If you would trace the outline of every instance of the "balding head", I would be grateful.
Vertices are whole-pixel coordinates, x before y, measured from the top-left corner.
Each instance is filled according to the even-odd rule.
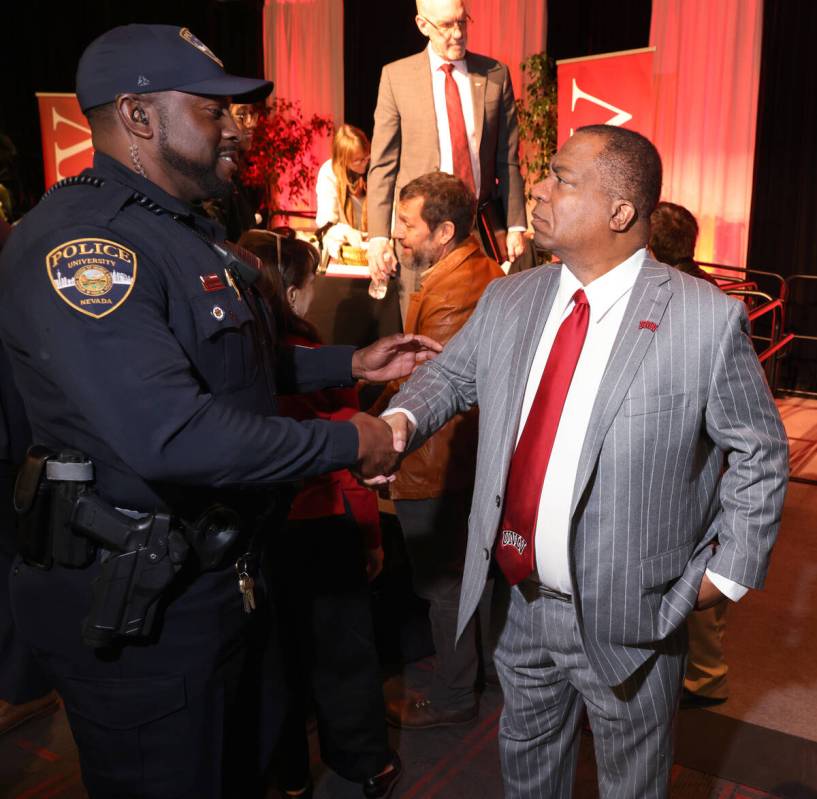
[[[417,11],[416,22],[420,32],[430,40],[431,47],[436,54],[446,61],[455,61],[465,58],[468,32],[468,12],[464,0],[416,0]]]

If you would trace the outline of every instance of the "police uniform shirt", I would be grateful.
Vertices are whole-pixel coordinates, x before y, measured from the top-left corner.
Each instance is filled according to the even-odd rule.
[[[97,487],[102,497],[121,507],[152,511],[180,486],[218,487],[287,481],[350,466],[357,459],[358,435],[351,423],[298,422],[275,416],[274,386],[266,376],[256,346],[251,305],[231,280],[208,241],[224,239],[221,227],[116,161],[98,152],[85,183],[58,188],[21,221],[0,257],[0,336],[6,345],[33,430],[33,440],[56,449],[68,446],[88,454],[96,465]],[[275,376],[283,393],[351,383],[351,347],[327,347],[314,350],[299,348],[279,354]]]

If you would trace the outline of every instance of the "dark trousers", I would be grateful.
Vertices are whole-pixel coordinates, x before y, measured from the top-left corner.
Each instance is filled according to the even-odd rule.
[[[360,531],[351,514],[290,523],[280,545],[271,553],[279,620],[280,638],[289,693],[288,710],[276,758],[280,787],[295,790],[305,786],[310,771],[306,725],[311,701],[314,705],[322,760],[342,777],[361,783],[387,766],[389,752],[379,662],[374,640],[370,598]]]
[[[458,611],[467,536],[467,523],[470,506],[470,492],[426,499],[394,501],[411,564],[415,594],[429,602],[429,616],[436,655],[436,664],[428,697],[437,706],[449,709],[467,709],[475,704],[474,691],[478,668],[477,625],[476,616],[470,620],[459,641],[455,645]]]
[[[261,751],[274,737],[274,712],[283,699],[275,696],[274,677],[269,679],[262,703],[260,675],[276,674],[263,658],[274,658],[274,650],[268,648],[270,621],[264,609],[263,584],[257,590],[260,608],[250,616],[244,614],[232,565],[182,581],[164,614],[156,641],[107,650],[94,650],[81,643],[80,628],[91,602],[91,584],[98,566],[80,570],[57,567],[45,572],[16,563],[11,576],[12,607],[16,624],[63,699],[80,758],[83,780],[90,797],[125,799],[209,799],[259,796],[261,763],[269,760],[270,751]],[[265,728],[258,727],[263,713]]]

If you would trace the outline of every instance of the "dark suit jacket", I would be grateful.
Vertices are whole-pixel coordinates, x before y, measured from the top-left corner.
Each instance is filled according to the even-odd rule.
[[[432,86],[432,78],[428,52],[424,52],[386,65],[382,71],[377,104],[367,191],[369,232],[371,236],[390,236],[393,203],[401,187],[416,177],[439,169],[440,155]],[[518,157],[518,130],[514,95],[507,67],[496,60],[468,52],[466,59],[472,86],[475,128],[480,145],[481,202],[493,196],[502,200],[508,226],[526,227],[524,192]]]

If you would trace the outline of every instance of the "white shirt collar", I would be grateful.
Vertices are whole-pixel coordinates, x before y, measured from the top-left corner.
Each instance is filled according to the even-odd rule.
[[[449,62],[442,58],[434,51],[430,41],[426,49],[429,57],[432,74],[436,73],[443,64],[450,63],[454,65],[455,70],[462,72],[467,74],[466,60],[462,59]]]
[[[585,286],[581,283],[564,263],[561,268],[560,282],[553,308],[561,316],[577,290],[583,288],[591,310],[591,322],[600,322],[606,314],[618,300],[632,289],[646,255],[646,248],[641,248],[624,261],[600,277]]]

